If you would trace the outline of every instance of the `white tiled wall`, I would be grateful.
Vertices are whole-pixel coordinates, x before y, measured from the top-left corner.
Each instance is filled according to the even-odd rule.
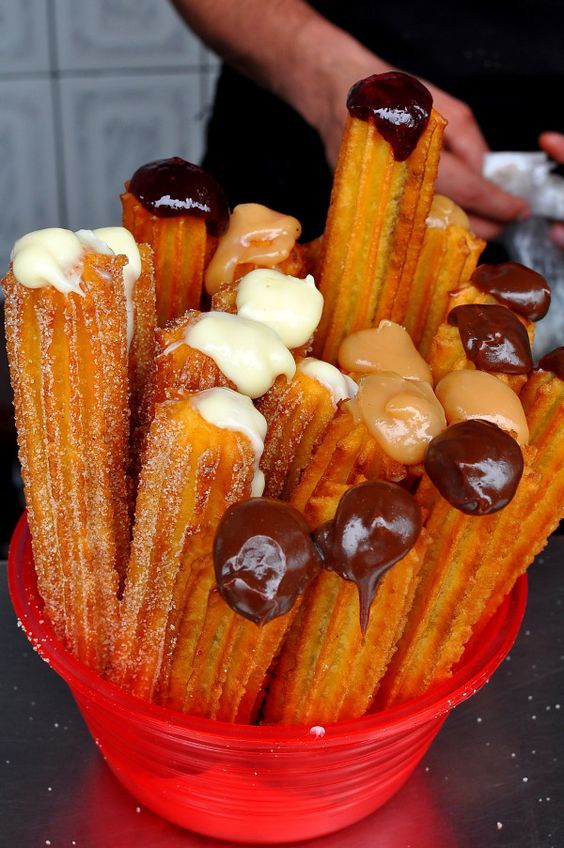
[[[184,26],[167,0],[0,0],[0,275],[5,271],[12,242],[24,232],[44,226],[95,227],[120,222],[119,193],[125,180],[142,162],[177,154],[198,163],[202,155],[205,120],[213,94],[218,62]]]

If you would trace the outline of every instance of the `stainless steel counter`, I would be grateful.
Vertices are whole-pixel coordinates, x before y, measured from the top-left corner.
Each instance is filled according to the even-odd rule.
[[[399,794],[381,810],[346,831],[306,843],[311,848],[447,848],[562,848],[564,844],[564,537],[555,537],[530,573],[530,596],[527,614],[516,645],[489,685],[452,713],[422,764]],[[34,654],[16,622],[8,600],[4,568],[0,596],[0,690],[2,721],[0,760],[0,844],[14,848],[130,848],[188,848],[227,845],[174,828],[137,805],[135,800],[116,782],[93,745],[65,684]]]

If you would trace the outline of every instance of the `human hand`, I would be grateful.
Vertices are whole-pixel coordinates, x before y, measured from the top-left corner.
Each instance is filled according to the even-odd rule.
[[[553,132],[544,132],[539,137],[539,145],[543,151],[560,164],[564,164],[564,134]],[[564,249],[564,222],[552,224],[550,231],[550,236],[555,244],[562,249]]]
[[[528,216],[528,207],[524,201],[504,191],[482,176],[483,156],[489,149],[476,120],[468,106],[430,83],[423,81],[432,94],[435,107],[448,120],[437,182],[437,191],[451,198],[468,212],[472,229],[478,235],[486,239],[492,239],[499,235],[507,223]],[[343,105],[348,89],[356,80],[373,73],[395,70],[370,54],[364,54],[358,62],[336,63],[330,71],[334,76],[326,91],[326,98],[316,100],[321,109],[313,122],[323,140],[329,164],[334,167],[336,161],[345,118]]]

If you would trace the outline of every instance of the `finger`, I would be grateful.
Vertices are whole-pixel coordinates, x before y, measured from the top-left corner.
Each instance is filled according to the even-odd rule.
[[[467,164],[451,153],[444,151],[441,157],[437,182],[438,191],[447,195],[467,211],[480,217],[504,223],[528,216],[529,211],[526,203],[520,199],[503,191],[495,185],[471,169]]]
[[[488,152],[489,148],[474,115],[468,105],[438,89],[433,86],[429,86],[434,98],[434,105],[448,121],[445,133],[445,146],[456,154],[475,171],[482,172],[484,154]]]
[[[490,242],[500,236],[504,229],[503,225],[494,221],[474,215],[469,215],[470,229],[474,234]]]
[[[449,123],[445,132],[445,141],[448,148],[477,173],[482,173],[484,155],[488,152],[489,148],[472,111],[462,103],[463,109],[458,106],[452,118],[446,116]]]
[[[542,150],[559,163],[564,163],[564,134],[553,132],[544,132],[539,137],[539,144]]]
[[[551,226],[549,232],[550,238],[556,246],[564,250],[564,223],[558,223]]]

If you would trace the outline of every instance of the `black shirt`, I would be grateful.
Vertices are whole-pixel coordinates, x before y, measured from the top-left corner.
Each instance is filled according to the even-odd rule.
[[[545,130],[564,131],[564,0],[451,0],[358,2],[354,0],[319,0],[311,3],[321,14],[353,35],[386,62],[429,81],[470,105],[492,150],[536,150],[538,134]],[[304,226],[304,236],[310,239],[322,231],[330,192],[331,176],[318,135],[288,105],[228,68],[223,69],[218,85],[214,110],[208,129],[208,148],[203,165],[221,181],[232,204],[247,201],[261,202],[299,218]]]

